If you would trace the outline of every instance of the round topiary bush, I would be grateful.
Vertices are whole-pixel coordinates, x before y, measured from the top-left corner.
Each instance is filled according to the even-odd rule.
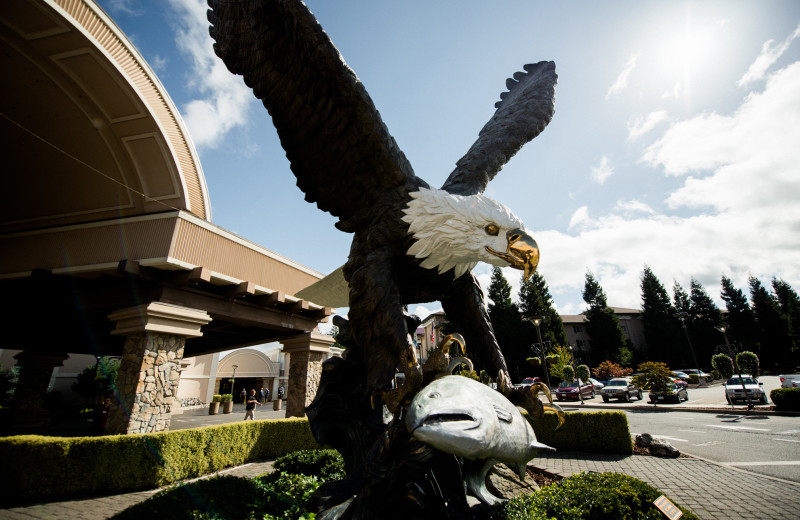
[[[490,520],[641,520],[662,520],[663,516],[653,503],[662,493],[655,488],[637,479],[626,475],[611,473],[581,473],[544,487],[541,491],[519,497],[493,507],[490,512]],[[678,506],[683,512],[683,519],[694,520],[699,518],[687,510]]]

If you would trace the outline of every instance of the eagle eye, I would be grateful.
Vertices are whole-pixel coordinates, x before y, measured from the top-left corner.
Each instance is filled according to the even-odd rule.
[[[493,224],[489,224],[485,226],[485,232],[489,235],[493,236],[497,236],[499,233],[499,228],[497,225]]]

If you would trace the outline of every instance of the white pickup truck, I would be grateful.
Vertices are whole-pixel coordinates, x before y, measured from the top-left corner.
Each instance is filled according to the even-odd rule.
[[[779,378],[781,382],[781,388],[800,388],[800,374],[787,374],[785,375],[780,375]]]

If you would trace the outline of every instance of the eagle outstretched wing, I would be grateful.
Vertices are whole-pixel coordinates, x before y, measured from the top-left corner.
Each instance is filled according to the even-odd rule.
[[[479,133],[479,137],[464,156],[457,162],[457,166],[445,182],[441,189],[457,195],[471,195],[483,193],[489,183],[509,159],[525,144],[537,136],[547,125],[554,115],[555,87],[557,80],[554,62],[541,62],[524,65],[524,72],[516,72],[513,77],[506,80],[508,91],[501,94],[501,100],[494,106],[498,109]]]
[[[208,0],[211,37],[215,40],[214,50],[231,72],[243,76],[246,83],[269,111],[299,187],[305,194],[305,199],[338,218],[337,227],[344,231],[355,231],[370,221],[388,198],[403,199],[408,191],[399,188],[408,185],[427,185],[414,176],[412,167],[393,139],[361,82],[345,62],[309,9],[299,0]],[[402,204],[406,200],[391,200]]]

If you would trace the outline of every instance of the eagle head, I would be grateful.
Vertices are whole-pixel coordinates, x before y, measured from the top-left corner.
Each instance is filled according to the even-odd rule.
[[[415,240],[406,253],[421,260],[421,267],[437,269],[440,274],[452,269],[457,277],[471,271],[479,261],[502,267],[510,266],[522,270],[526,281],[538,266],[539,252],[536,242],[524,231],[522,221],[505,206],[481,194],[463,196],[436,189],[422,188],[410,194],[411,198],[403,212],[402,220],[409,225],[409,232]]]

